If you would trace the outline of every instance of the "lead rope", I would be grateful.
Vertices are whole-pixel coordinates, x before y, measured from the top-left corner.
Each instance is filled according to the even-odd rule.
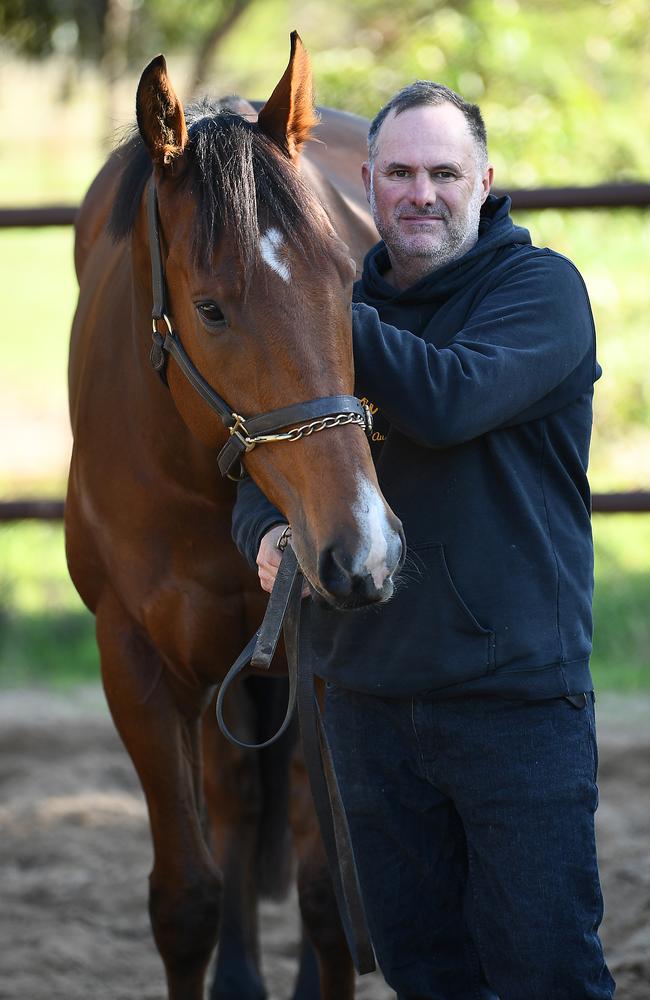
[[[302,601],[303,576],[293,549],[286,546],[262,624],[230,669],[219,688],[216,707],[218,724],[224,736],[236,746],[246,749],[262,749],[276,742],[289,727],[297,700],[302,745],[312,794],[340,916],[355,969],[361,976],[376,969],[375,957],[366,922],[349,830],[331,754],[315,690],[309,629],[310,603]],[[223,715],[223,704],[227,690],[235,679],[249,665],[268,670],[277,645],[280,629],[283,629],[289,676],[289,695],[286,715],[278,731],[262,744],[251,744],[238,739],[227,727]]]

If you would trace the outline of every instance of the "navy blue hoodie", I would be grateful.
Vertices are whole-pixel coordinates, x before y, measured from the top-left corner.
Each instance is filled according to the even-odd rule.
[[[388,604],[349,613],[315,602],[312,618],[316,670],[324,678],[346,687],[391,696],[427,694],[436,698],[485,693],[506,697],[542,698],[590,690],[591,611],[593,562],[587,470],[594,381],[599,377],[593,321],[584,282],[571,262],[552,251],[533,247],[527,231],[511,223],[508,198],[489,197],[483,207],[478,242],[467,254],[400,291],[383,278],[390,264],[383,242],[370,251],[354,294],[353,327],[357,392],[378,409],[372,448],[381,490],[404,526],[409,554],[394,596]],[[234,537],[241,550],[253,563],[262,534],[282,518],[249,480],[240,490],[234,514]]]

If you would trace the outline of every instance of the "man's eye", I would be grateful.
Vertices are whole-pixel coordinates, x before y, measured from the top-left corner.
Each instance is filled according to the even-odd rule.
[[[436,171],[433,176],[440,179],[445,180],[455,179],[455,174],[450,171]]]
[[[223,313],[217,303],[211,300],[196,303],[196,309],[203,320],[208,323],[214,325],[224,322],[225,318]]]
[[[408,177],[409,175],[408,171],[403,169],[399,169],[401,170],[394,170],[393,172],[393,176],[401,179],[404,178]]]

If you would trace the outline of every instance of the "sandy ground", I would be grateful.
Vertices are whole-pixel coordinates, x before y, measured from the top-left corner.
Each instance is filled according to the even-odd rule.
[[[99,690],[92,687],[64,696],[25,691],[0,694],[0,999],[5,1000],[110,1000],[162,1000],[165,994],[160,963],[151,939],[146,911],[146,879],[151,859],[145,807],[130,764],[115,735]],[[603,697],[599,702],[601,802],[597,827],[607,914],[603,930],[609,963],[618,981],[617,1000],[650,1000],[650,701]],[[295,900],[264,904],[262,915],[264,961],[270,1000],[289,1000],[294,975],[297,932]],[[357,993],[360,1000],[388,1000],[395,995],[375,976],[361,979]]]

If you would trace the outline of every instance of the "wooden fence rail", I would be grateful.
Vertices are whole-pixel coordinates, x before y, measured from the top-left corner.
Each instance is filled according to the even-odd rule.
[[[63,519],[64,501],[56,499],[17,499],[9,501],[0,501],[0,523],[30,520],[57,521]],[[650,491],[641,490],[636,491],[613,493],[596,493],[592,495],[592,508],[594,513],[650,513]]]
[[[588,187],[566,187],[512,190],[508,192],[512,199],[512,205],[514,210],[579,209],[642,208],[650,207],[650,184],[639,182],[600,185]],[[74,205],[52,205],[35,207],[0,208],[0,228],[18,228],[66,226],[74,223],[78,207]],[[496,194],[504,193],[494,188]]]

